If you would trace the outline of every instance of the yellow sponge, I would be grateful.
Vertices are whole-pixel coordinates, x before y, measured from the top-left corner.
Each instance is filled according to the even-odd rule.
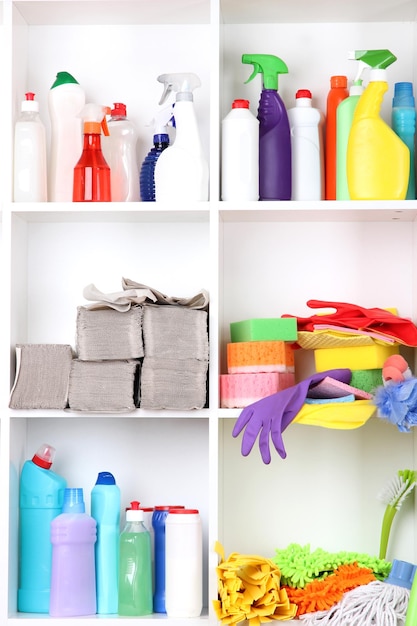
[[[283,341],[254,341],[252,342],[227,343],[227,365],[229,374],[261,372],[294,372],[294,352],[290,344]]]
[[[399,345],[384,345],[376,343],[370,346],[335,348],[320,349],[314,350],[316,372],[321,372],[329,369],[340,368],[347,368],[353,370],[359,370],[378,369],[382,367],[386,359],[390,356],[399,353]]]

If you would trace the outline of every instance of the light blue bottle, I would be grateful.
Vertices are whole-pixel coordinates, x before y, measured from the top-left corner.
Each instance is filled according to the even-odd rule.
[[[48,444],[43,444],[32,458],[24,463],[20,478],[19,508],[20,512],[19,547],[19,573],[18,608],[19,612],[38,613],[49,613],[52,552],[52,546],[50,536],[51,521],[61,513],[66,485],[66,480],[50,470],[56,450]]]
[[[100,472],[95,485],[91,493],[91,515],[97,522],[97,541],[95,547],[96,581],[97,599],[97,614],[117,614],[118,608],[118,571],[121,499],[120,490],[116,483],[114,476],[109,472]]]
[[[397,82],[394,87],[394,95],[392,103],[392,129],[408,147],[410,151],[410,173],[406,199],[416,199],[415,166],[415,143],[416,117],[415,100],[413,94],[413,86],[411,82]]]

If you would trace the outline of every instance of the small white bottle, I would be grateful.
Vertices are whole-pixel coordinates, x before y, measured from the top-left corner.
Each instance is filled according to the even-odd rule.
[[[320,111],[312,106],[312,95],[309,90],[301,89],[296,92],[296,106],[288,110],[291,135],[292,169],[292,200],[322,200],[324,196],[324,162],[322,128],[323,117]]]
[[[237,99],[232,102],[232,109],[222,121],[222,146],[221,179],[222,190],[221,197],[223,201],[257,201],[259,197],[259,121],[251,112],[249,108],[249,100]]]
[[[48,197],[50,202],[72,202],[73,196],[73,186],[74,168],[82,154],[83,146],[83,122],[79,115],[85,104],[85,92],[72,75],[67,72],[58,72],[54,83],[49,91],[48,98],[49,111],[51,124],[51,138],[50,157],[48,177]]]
[[[165,600],[167,617],[178,618],[190,618],[200,616],[202,609],[202,526],[198,509],[190,509],[181,508],[177,509],[170,509],[165,524]]]
[[[140,197],[139,186],[139,171],[136,154],[137,132],[133,123],[127,118],[126,111],[126,105],[122,103],[114,103],[114,107],[111,111],[111,117],[107,122],[109,131],[109,135],[102,138],[102,148],[104,156],[111,170],[111,197],[112,201],[124,202],[134,202],[139,201]]]
[[[21,103],[21,113],[15,125],[14,146],[13,198],[15,202],[47,202],[47,168],[45,128],[39,116],[39,103],[34,99],[35,93],[29,92],[25,94],[26,99]]]

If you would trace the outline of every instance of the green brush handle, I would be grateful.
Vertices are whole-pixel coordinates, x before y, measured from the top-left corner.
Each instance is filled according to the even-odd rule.
[[[381,533],[380,546],[379,559],[385,559],[386,557],[387,549],[389,538],[391,528],[393,520],[397,511],[395,507],[390,504],[388,504],[385,511],[382,524],[382,529]]]

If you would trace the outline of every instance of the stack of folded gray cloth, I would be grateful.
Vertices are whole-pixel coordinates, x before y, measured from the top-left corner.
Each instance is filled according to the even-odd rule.
[[[141,370],[140,403],[141,408],[154,409],[186,410],[203,408],[206,404],[208,360],[209,352],[207,310],[191,309],[183,306],[146,304],[143,308],[143,325],[144,357]]]
[[[123,312],[108,307],[96,308],[78,307],[76,325],[76,345],[77,359],[73,360],[70,374],[69,389],[69,409],[81,411],[121,412],[134,410],[137,404],[137,378],[140,360],[144,356],[142,333],[142,319],[143,311],[141,306],[136,305]]]
[[[65,409],[67,405],[69,377],[73,356],[71,345],[61,344],[17,344],[16,349],[16,375],[10,398],[9,406],[13,409]]]

